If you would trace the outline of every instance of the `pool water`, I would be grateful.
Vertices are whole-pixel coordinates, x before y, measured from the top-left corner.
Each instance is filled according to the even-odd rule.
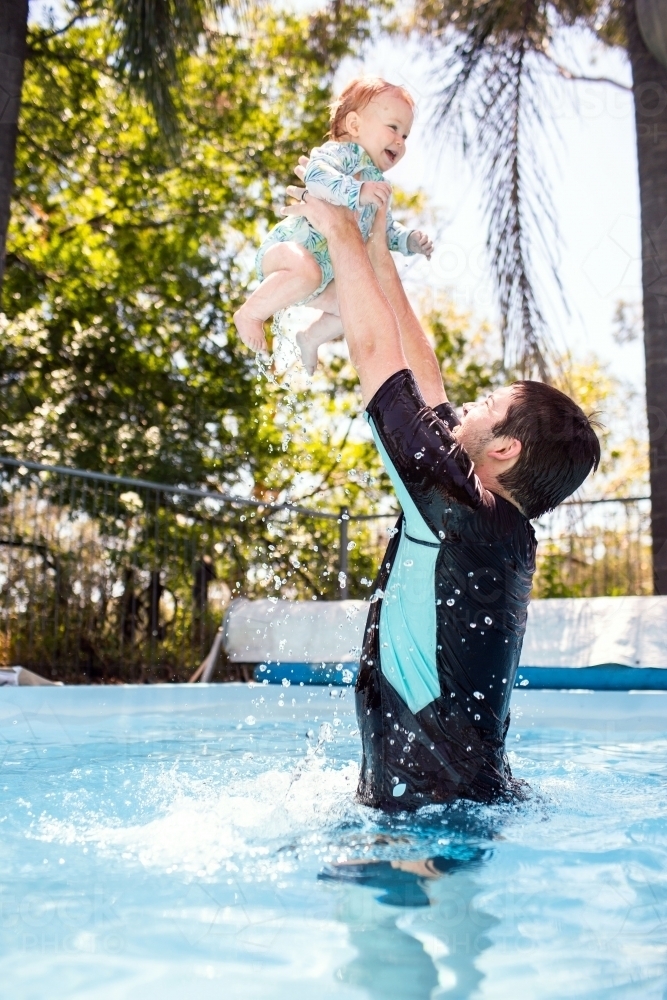
[[[530,800],[520,806],[484,807],[468,804],[388,817],[354,802],[360,749],[350,689],[215,685],[199,687],[3,689],[0,698],[3,743],[0,810],[1,994],[16,1000],[238,998],[264,1000],[426,1000],[430,998],[587,998],[667,998],[667,694],[516,692],[509,746],[514,773],[532,786]]]

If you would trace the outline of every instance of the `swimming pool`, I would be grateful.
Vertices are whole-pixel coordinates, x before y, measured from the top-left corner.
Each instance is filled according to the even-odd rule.
[[[519,807],[483,807],[466,804],[388,818],[353,803],[360,749],[350,689],[214,685],[201,687],[13,688],[0,693],[3,745],[0,817],[2,916],[0,973],[4,994],[13,1000],[214,998],[404,1000],[435,998],[635,998],[663,1000],[667,995],[667,694],[516,692],[509,746],[514,771],[534,789],[530,801]]]

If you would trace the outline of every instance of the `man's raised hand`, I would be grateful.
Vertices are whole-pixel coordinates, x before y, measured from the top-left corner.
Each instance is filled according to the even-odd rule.
[[[361,236],[354,213],[350,210],[344,207],[332,205],[307,193],[304,188],[291,185],[286,188],[286,194],[290,197],[296,199],[295,203],[280,208],[280,214],[284,216],[303,216],[321,233],[328,238],[334,228],[352,229],[352,238],[358,237],[361,242]]]

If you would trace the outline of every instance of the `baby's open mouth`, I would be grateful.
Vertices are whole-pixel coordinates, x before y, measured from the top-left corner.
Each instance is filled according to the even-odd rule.
[[[388,156],[392,163],[394,162],[397,156],[397,153],[389,149],[385,149],[384,153]]]

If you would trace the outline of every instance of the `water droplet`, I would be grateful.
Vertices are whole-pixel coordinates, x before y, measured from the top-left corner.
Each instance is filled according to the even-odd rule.
[[[520,740],[520,738],[521,738],[519,734],[517,734],[515,738],[517,739],[515,740]]]
[[[438,533],[439,538],[442,540],[444,540],[446,536],[444,531],[440,530]]]
[[[524,687],[529,685],[529,681],[528,679],[524,679],[520,681],[520,686]]]
[[[466,748],[468,752],[470,752],[472,748],[471,746],[467,746],[467,748]]]
[[[415,738],[415,733],[413,732],[409,732],[407,738],[409,743],[413,742]]]
[[[453,698],[455,698],[455,693],[453,692],[452,691],[450,697]]]
[[[320,725],[318,737],[319,742],[332,742],[334,738],[333,728],[329,722],[325,722]]]
[[[251,726],[255,724],[256,720],[254,716],[250,715],[248,715],[244,720],[247,725]]]
[[[477,623],[471,622],[469,627],[473,629],[477,627],[476,624]]]
[[[486,615],[484,619],[485,624],[490,625],[492,624],[492,620],[490,616]]]
[[[455,589],[454,592],[457,596],[461,594],[461,593],[460,589]]]
[[[503,678],[502,681],[503,684],[506,684],[507,682],[507,678]]]
[[[390,538],[394,537],[398,532],[398,528],[394,527],[391,527],[387,529],[387,533]]]
[[[283,687],[288,687],[291,685],[291,681],[287,678],[283,678],[281,683]]]
[[[399,778],[395,776],[393,776],[391,780],[394,786],[399,784]]]
[[[310,739],[312,739],[314,736],[314,731],[311,729],[309,729],[306,734],[306,737]]]
[[[472,578],[474,574],[473,571],[471,571],[467,574],[469,578]]]
[[[403,565],[406,567],[411,567],[414,565],[414,561],[411,559],[407,559],[406,561],[405,559]]]
[[[455,602],[454,598],[448,598],[446,602],[447,606],[451,607],[452,606],[456,603]]]
[[[415,459],[419,460],[419,459],[423,458],[424,454],[424,452],[423,451],[419,451],[414,455]]]
[[[395,731],[398,731],[399,727],[398,723],[394,723],[394,725],[393,727]]]
[[[479,714],[475,714],[474,716],[474,720],[476,721],[480,721],[480,717],[481,718]]]
[[[484,696],[482,692],[478,691],[473,691],[473,696],[478,700],[483,700]]]

